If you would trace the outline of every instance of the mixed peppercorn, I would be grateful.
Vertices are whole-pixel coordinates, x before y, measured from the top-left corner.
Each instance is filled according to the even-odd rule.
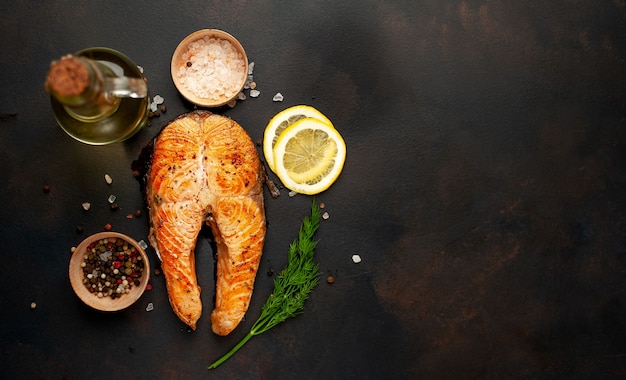
[[[81,264],[84,275],[83,283],[91,293],[95,294],[100,298],[105,297],[118,298],[129,292],[132,287],[140,285],[145,265],[141,255],[137,249],[123,239],[114,238],[102,239],[89,245],[85,254],[84,260]]]

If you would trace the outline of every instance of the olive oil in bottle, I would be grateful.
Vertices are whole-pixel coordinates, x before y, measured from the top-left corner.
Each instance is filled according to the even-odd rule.
[[[56,121],[65,132],[77,140],[90,145],[103,145],[125,140],[137,133],[147,123],[148,117],[149,95],[146,81],[138,67],[128,57],[113,49],[99,47],[84,49],[72,55],[63,56],[60,60],[52,62],[44,88],[51,94],[51,104]]]

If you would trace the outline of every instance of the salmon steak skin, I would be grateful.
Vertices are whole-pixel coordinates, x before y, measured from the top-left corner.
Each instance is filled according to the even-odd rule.
[[[169,302],[178,318],[194,330],[202,312],[201,290],[197,280],[194,252],[199,234],[204,224],[210,225],[217,248],[215,307],[211,314],[211,326],[214,333],[224,336],[233,331],[244,317],[250,302],[265,240],[266,225],[263,196],[261,163],[255,145],[245,130],[232,119],[203,110],[197,110],[180,116],[168,124],[155,139],[146,179],[146,198],[150,221],[149,241],[161,261],[161,268],[165,278]]]

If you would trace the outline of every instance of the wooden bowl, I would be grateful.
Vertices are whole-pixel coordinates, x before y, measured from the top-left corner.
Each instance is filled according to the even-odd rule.
[[[176,87],[182,96],[190,102],[202,107],[218,107],[226,104],[235,99],[243,89],[248,76],[248,60],[244,49],[240,42],[227,32],[216,29],[202,29],[191,34],[181,41],[173,54],[171,62],[171,76]],[[182,78],[186,77],[187,82],[194,82],[198,85],[203,84],[208,86],[208,92],[222,87],[213,85],[216,80],[225,80],[224,75],[219,75],[216,69],[211,75],[205,70],[200,70],[209,65],[217,65],[225,61],[212,57],[197,55],[195,59],[200,59],[206,57],[206,61],[198,63],[194,66],[190,59],[185,59],[184,54],[198,44],[205,47],[209,44],[204,40],[212,38],[221,41],[228,41],[237,54],[236,62],[243,61],[236,69],[227,70],[231,78],[227,82],[227,86],[231,93],[217,96],[209,96],[194,90],[182,83]],[[187,75],[180,76],[179,70],[183,70]]]
[[[149,281],[150,275],[150,265],[148,257],[146,253],[135,240],[126,235],[115,232],[101,232],[92,235],[83,240],[77,247],[73,253],[69,265],[69,275],[72,288],[80,299],[87,305],[97,310],[109,312],[120,311],[130,306],[138,300],[144,292]],[[97,293],[91,293],[83,282],[85,276],[82,265],[85,260],[85,256],[90,245],[104,239],[122,239],[136,249],[144,263],[144,267],[140,277],[137,277],[140,283],[131,287],[129,293],[122,294],[114,298],[107,296],[98,297]]]

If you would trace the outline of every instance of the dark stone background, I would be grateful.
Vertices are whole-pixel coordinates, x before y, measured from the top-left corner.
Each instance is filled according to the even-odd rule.
[[[128,378],[195,379],[217,377],[229,379],[318,378],[347,379],[417,378],[429,379],[624,378],[626,374],[626,6],[625,0],[599,1],[415,0],[334,2],[317,0],[289,4],[277,1],[8,1],[0,18],[0,184],[0,288],[0,377],[39,379]],[[168,74],[171,56],[180,39],[201,28],[221,28],[236,36],[246,48],[261,96],[218,111],[235,119],[258,141],[268,120],[277,112],[294,104],[311,104],[326,114],[345,138],[349,154],[342,176],[329,190],[317,196],[331,216],[320,225],[316,254],[324,276],[308,301],[303,314],[250,341],[236,356],[215,371],[205,368],[246,334],[273,286],[267,269],[278,271],[286,264],[286,251],[311,203],[309,196],[265,198],[269,233],[248,319],[227,338],[212,335],[206,310],[196,332],[189,332],[170,310],[162,276],[153,278],[154,289],[125,312],[106,316],[86,308],[73,294],[67,276],[70,248],[108,223],[139,240],[147,238],[147,217],[126,219],[126,214],[142,207],[142,197],[129,165],[165,122],[193,108],[179,97]],[[50,60],[90,46],[107,46],[123,52],[144,68],[153,95],[162,95],[169,110],[128,142],[97,148],[74,141],[56,126],[43,85]],[[210,307],[214,284],[211,249],[205,233],[198,243],[198,271],[207,311]],[[105,199],[115,193],[122,209],[111,213]],[[276,91],[285,95],[282,103],[271,102]],[[353,253],[364,258],[358,266],[350,261]],[[84,200],[93,203],[89,213],[80,208]],[[104,184],[105,172],[113,176],[113,185]],[[330,273],[337,279],[331,286],[324,281]],[[147,302],[154,302],[155,311],[145,312]]]

